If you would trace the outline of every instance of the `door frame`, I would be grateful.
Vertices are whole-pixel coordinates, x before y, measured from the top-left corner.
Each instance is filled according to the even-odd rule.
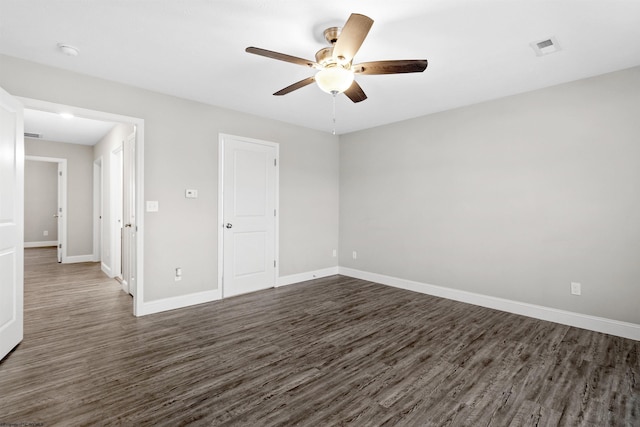
[[[217,285],[221,298],[225,297],[223,288],[224,262],[224,167],[224,151],[225,139],[234,139],[256,144],[269,146],[275,148],[277,165],[275,172],[275,205],[276,213],[275,217],[274,244],[274,256],[276,261],[274,286],[277,286],[279,275],[280,260],[279,259],[279,220],[280,216],[279,199],[279,173],[280,167],[279,148],[279,144],[274,142],[245,137],[221,133],[220,132],[218,140],[218,218],[217,216],[218,231],[217,235],[218,241],[218,276]]]
[[[144,299],[144,214],[144,166],[144,119],[101,111],[29,98],[23,97],[15,97],[25,108],[57,113],[64,111],[71,113],[78,117],[121,123],[133,124],[136,129],[135,185],[136,197],[135,209],[138,214],[137,218],[136,247],[136,289],[133,295],[133,316],[141,316],[145,314]]]
[[[67,177],[68,171],[66,158],[60,158],[40,156],[25,155],[25,161],[35,161],[57,163],[59,171],[63,172],[61,176],[56,172],[58,183],[58,199],[62,209],[62,221],[58,220],[58,245],[61,245],[61,263],[67,263],[67,218],[68,214],[67,195],[68,190],[67,183]]]
[[[127,200],[123,200],[122,221],[123,219],[122,238],[122,255],[121,260],[122,282],[123,290],[127,293],[133,295],[136,290],[134,282],[136,277],[135,272],[135,257],[136,253],[135,246],[135,226],[137,222],[138,213],[135,208],[136,195],[134,182],[131,182],[130,177],[135,175],[135,161],[131,161],[136,158],[136,130],[134,126],[133,132],[125,138],[122,145],[123,161],[122,165],[123,195],[127,194]],[[124,187],[125,183],[127,186],[126,190]]]

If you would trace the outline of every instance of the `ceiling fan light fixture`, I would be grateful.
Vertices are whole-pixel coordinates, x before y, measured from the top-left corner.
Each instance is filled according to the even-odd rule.
[[[326,92],[334,95],[346,91],[352,84],[354,80],[354,73],[349,69],[337,66],[322,69],[315,75],[315,80],[320,89]]]

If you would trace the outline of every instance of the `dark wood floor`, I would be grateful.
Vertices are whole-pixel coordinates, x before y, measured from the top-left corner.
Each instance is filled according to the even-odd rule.
[[[640,342],[605,335],[338,276],[232,298],[209,304],[134,319],[131,298],[122,292],[118,283],[104,277],[95,263],[58,265],[51,249],[26,249],[25,259],[25,340],[0,365],[0,423],[41,423],[46,426],[115,425],[280,425],[327,426],[331,425],[448,426],[566,425],[577,426],[640,426]]]

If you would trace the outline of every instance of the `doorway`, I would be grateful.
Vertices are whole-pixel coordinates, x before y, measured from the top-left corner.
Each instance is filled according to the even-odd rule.
[[[56,113],[63,111],[71,113],[76,117],[125,124],[130,125],[135,131],[131,143],[136,147],[130,151],[136,156],[131,159],[131,168],[134,172],[127,176],[129,182],[121,184],[135,190],[128,192],[134,196],[127,198],[130,205],[129,217],[136,219],[135,223],[128,222],[132,231],[129,236],[135,241],[125,247],[120,245],[121,252],[129,261],[135,263],[128,270],[130,275],[127,284],[128,290],[133,296],[133,315],[140,315],[144,314],[143,303],[143,273],[142,264],[144,259],[143,254],[143,223],[144,217],[140,215],[136,216],[134,212],[143,212],[143,194],[144,184],[143,179],[144,149],[144,121],[137,118],[75,107],[20,97],[16,97],[23,105],[27,109]],[[105,195],[110,193],[111,186],[105,187],[108,183],[108,179],[105,175],[111,170],[108,154],[106,157],[99,157],[93,160],[93,236],[92,246],[93,250],[87,261],[99,261],[108,256],[113,259],[113,253],[109,254],[111,243],[105,247],[105,236],[111,236],[110,230],[106,230],[105,215],[109,215],[111,209],[105,209]],[[122,267],[122,255],[116,257],[120,262],[120,270]],[[136,253],[122,253],[132,250]],[[63,244],[63,257],[65,244]]]
[[[56,246],[58,263],[63,263],[67,261],[67,159],[41,156],[25,156],[25,248],[52,246]],[[43,237],[39,238],[41,232]]]
[[[227,135],[220,135],[219,144],[219,246],[219,282],[223,298],[273,287],[275,286],[278,272],[278,167],[279,147],[277,143]]]

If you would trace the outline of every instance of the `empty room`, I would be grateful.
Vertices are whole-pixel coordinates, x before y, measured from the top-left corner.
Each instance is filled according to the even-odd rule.
[[[640,426],[640,0],[384,1],[131,0],[0,0],[0,425],[457,426]]]

